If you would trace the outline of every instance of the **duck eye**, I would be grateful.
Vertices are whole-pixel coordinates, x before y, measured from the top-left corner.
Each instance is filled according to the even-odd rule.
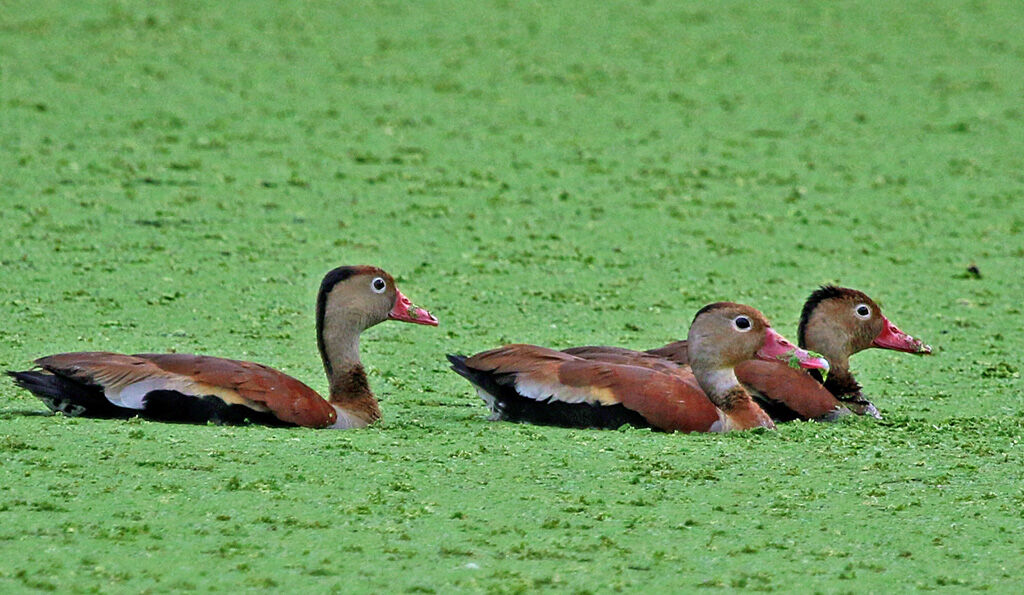
[[[375,293],[379,294],[384,292],[386,288],[386,283],[384,279],[380,277],[375,277],[371,283],[371,287]]]
[[[871,310],[866,304],[860,304],[855,307],[855,312],[857,316],[863,319],[867,319],[871,314]]]
[[[733,326],[741,332],[749,331],[752,325],[750,319],[745,316],[739,316],[733,319]]]

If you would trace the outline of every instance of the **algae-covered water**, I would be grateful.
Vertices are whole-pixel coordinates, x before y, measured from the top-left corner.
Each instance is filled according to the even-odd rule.
[[[374,263],[394,273],[404,293],[442,319],[440,328],[385,323],[363,334],[362,355],[386,418],[374,428],[348,432],[180,425],[51,417],[38,400],[5,381],[0,387],[0,591],[285,590],[359,592],[689,591],[700,587],[808,591],[974,590],[1019,591],[1024,583],[1022,316],[1024,289],[1024,6],[1017,2],[474,2],[15,2],[0,5],[0,369],[24,369],[41,354],[80,350],[198,352],[267,363],[322,389],[326,386],[314,341],[313,302],[321,274],[340,264]],[[805,295],[826,281],[860,288],[879,301],[892,322],[936,347],[931,359],[877,350],[855,356],[853,369],[886,418],[782,425],[776,432],[698,435],[570,430],[486,422],[486,407],[444,361],[445,352],[473,352],[515,340],[557,347],[594,343],[648,348],[683,336],[696,308],[724,298],[757,306],[792,339]]]

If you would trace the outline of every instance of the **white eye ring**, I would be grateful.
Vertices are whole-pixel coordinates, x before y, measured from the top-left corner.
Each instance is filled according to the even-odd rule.
[[[749,332],[753,326],[752,323],[748,317],[741,314],[732,320],[732,324],[735,329],[740,332]]]
[[[860,318],[865,320],[871,317],[871,308],[865,304],[862,303],[855,306],[854,311],[855,315]]]
[[[375,277],[371,282],[371,288],[375,293],[380,294],[384,293],[386,289],[387,285],[385,280],[381,277]]]

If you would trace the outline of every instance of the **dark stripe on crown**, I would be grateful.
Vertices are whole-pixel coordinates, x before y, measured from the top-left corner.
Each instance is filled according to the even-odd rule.
[[[729,302],[716,302],[707,305],[702,308],[695,313],[694,317],[694,321],[703,314],[717,309],[726,307],[735,306],[736,304]]]
[[[801,314],[798,329],[798,345],[802,348],[806,348],[805,339],[805,334],[806,326],[813,312],[822,301],[839,298],[846,296],[852,290],[831,285],[823,285],[809,296],[804,305]]]
[[[323,332],[327,296],[334,287],[339,283],[346,280],[359,272],[362,267],[342,266],[329,271],[323,279],[318,293],[316,305],[316,327],[317,343],[328,377],[334,375],[331,365],[326,353]]]

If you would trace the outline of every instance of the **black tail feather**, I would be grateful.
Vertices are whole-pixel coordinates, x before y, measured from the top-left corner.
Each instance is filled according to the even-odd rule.
[[[107,418],[127,418],[138,415],[137,411],[116,406],[106,399],[100,387],[81,382],[67,377],[39,371],[7,371],[7,375],[11,377],[18,386],[34,394],[53,412],[60,412],[68,416],[81,416]]]
[[[253,423],[272,426],[285,427],[294,425],[277,419],[272,413],[256,411],[242,405],[230,404],[213,395],[202,396],[188,395],[168,390],[157,390],[147,393],[144,401],[145,409],[139,410],[116,406],[107,399],[101,387],[56,374],[38,371],[7,371],[16,384],[34,394],[53,412],[60,412],[68,416],[77,416],[97,418],[118,418],[125,419],[137,416],[158,421],[234,425]]]
[[[473,369],[465,364],[466,355],[447,354],[453,370],[465,378],[478,389],[493,397],[493,402],[484,397],[493,414],[491,419],[542,425],[579,428],[615,429],[627,424],[645,429],[652,427],[642,415],[621,405],[604,405],[584,403],[568,403],[552,399],[542,401],[522,396],[516,391],[514,374],[499,374]]]
[[[469,379],[470,370],[465,363],[467,356],[460,354],[447,354],[446,356],[451,364],[451,368],[459,374]]]
[[[518,396],[514,389],[514,376],[507,374],[497,374],[474,369],[466,365],[467,356],[456,354],[448,354],[447,358],[451,362],[453,370],[465,378],[472,384],[499,399],[504,393],[509,392]]]

